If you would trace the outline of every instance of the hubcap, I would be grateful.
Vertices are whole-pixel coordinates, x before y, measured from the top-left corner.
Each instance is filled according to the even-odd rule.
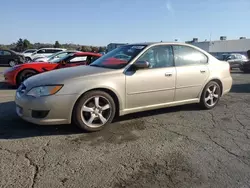
[[[11,67],[15,66],[16,65],[15,61],[10,61],[9,64]]]
[[[205,102],[208,106],[212,107],[210,106],[214,106],[217,102],[219,98],[219,87],[218,89],[217,85],[212,85],[209,87],[208,88],[205,95]]]
[[[83,104],[83,105],[81,109],[81,118],[82,120],[87,126],[95,128],[99,127],[105,124],[109,119],[111,115],[111,105],[109,101],[109,100],[102,96],[94,96],[90,98]]]

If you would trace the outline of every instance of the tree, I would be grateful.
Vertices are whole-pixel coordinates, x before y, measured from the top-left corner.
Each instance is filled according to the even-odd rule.
[[[60,48],[61,45],[60,44],[58,41],[55,41],[54,48]]]
[[[105,52],[106,50],[106,48],[104,47],[99,47],[98,53],[99,52],[100,53],[101,52]]]
[[[4,45],[0,45],[0,50],[7,50],[8,48],[8,47]]]
[[[20,38],[17,42],[16,45],[15,50],[19,52],[20,52],[24,51],[23,42],[24,41]]]
[[[91,52],[92,49],[88,46],[82,46],[81,49],[81,51],[86,52]]]
[[[91,52],[98,52],[99,51],[98,47],[94,47],[94,46],[90,48],[92,49]]]
[[[23,41],[23,50],[25,50],[33,47],[32,46],[32,45],[29,40],[25,39]]]

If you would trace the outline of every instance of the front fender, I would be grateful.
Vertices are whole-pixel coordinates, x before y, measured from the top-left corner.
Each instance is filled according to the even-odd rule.
[[[72,94],[76,95],[76,100],[73,102],[75,102],[85,93],[91,90],[108,90],[115,94],[118,100],[119,104],[119,109],[121,110],[125,108],[125,99],[126,101],[125,92],[125,76],[120,74],[118,74],[111,77],[107,75],[108,76],[101,76],[97,78],[93,77],[85,77],[85,79],[82,78],[69,80],[65,83],[61,83],[65,86],[60,90],[60,94],[64,94],[64,95],[68,94]]]

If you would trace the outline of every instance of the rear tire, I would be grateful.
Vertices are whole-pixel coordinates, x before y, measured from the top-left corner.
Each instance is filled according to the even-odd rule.
[[[205,87],[202,93],[200,100],[200,104],[203,109],[211,109],[215,107],[219,101],[221,96],[221,89],[220,85],[216,82],[214,81],[210,81]]]
[[[24,81],[28,78],[37,74],[37,72],[33,70],[24,70],[18,74],[16,82],[18,87],[23,81]]]
[[[10,60],[9,62],[9,66],[12,67],[13,67],[18,64],[15,60]]]
[[[105,92],[97,90],[93,91],[88,92],[81,97],[76,104],[74,109],[73,112],[73,120],[76,125],[83,130],[89,132],[97,131],[102,129],[107,125],[112,122],[116,112],[116,107],[115,103],[113,99],[110,95]]]

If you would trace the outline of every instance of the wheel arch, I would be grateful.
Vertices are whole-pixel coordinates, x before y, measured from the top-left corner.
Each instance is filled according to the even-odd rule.
[[[30,70],[31,71],[36,71],[34,72],[39,73],[39,71],[35,69],[31,68],[23,68],[25,69],[20,69],[22,70],[18,71],[18,73],[16,73],[15,78],[16,85],[18,82],[18,78],[20,74],[24,71]]]
[[[203,87],[199,95],[199,98],[201,98],[201,96],[205,87],[208,86],[206,85],[212,81],[216,82],[217,83],[218,83],[221,88],[221,91],[220,96],[221,96],[223,92],[223,84],[219,78],[213,78],[209,79]]]
[[[116,108],[116,112],[115,117],[119,116],[120,115],[121,103],[122,105],[120,98],[119,98],[117,93],[111,89],[109,88],[102,87],[99,87],[91,89],[85,91],[80,95],[79,95],[74,103],[73,107],[71,111],[71,122],[74,122],[72,121],[73,119],[73,114],[75,110],[75,108],[78,102],[81,98],[83,96],[88,92],[95,91],[102,91],[108,93],[114,100]]]

